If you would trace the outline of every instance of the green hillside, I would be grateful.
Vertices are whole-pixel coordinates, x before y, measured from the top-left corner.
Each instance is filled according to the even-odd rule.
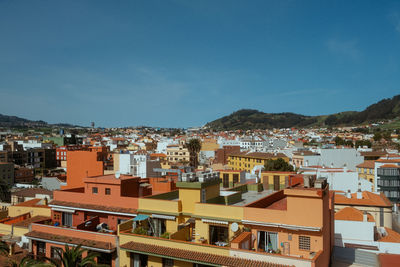
[[[238,130],[282,128],[299,127],[324,126],[338,126],[355,125],[389,119],[394,119],[400,116],[400,94],[391,98],[382,100],[377,103],[371,105],[361,112],[353,111],[347,111],[329,115],[317,116],[308,116],[292,113],[265,113],[257,110],[249,109],[243,109],[208,123],[205,125],[208,127],[215,130]]]

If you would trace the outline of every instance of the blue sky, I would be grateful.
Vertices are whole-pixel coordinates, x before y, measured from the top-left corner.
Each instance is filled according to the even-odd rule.
[[[361,110],[378,100],[400,94],[400,1],[265,1],[206,0],[198,1],[181,0],[139,1],[24,1],[0,0],[0,113],[51,122],[67,122],[87,126],[93,121],[104,127],[146,125],[168,127],[181,127],[198,126],[242,108],[252,108],[267,112],[293,112],[308,115],[318,115],[350,110]]]

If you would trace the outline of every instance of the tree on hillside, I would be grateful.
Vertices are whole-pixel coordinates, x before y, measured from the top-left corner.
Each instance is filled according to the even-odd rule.
[[[200,152],[201,148],[201,143],[200,139],[194,138],[192,139],[190,139],[186,144],[186,146],[190,154],[190,166],[192,166],[195,168],[199,167],[198,166],[198,153]]]
[[[355,142],[355,146],[356,148],[366,146],[370,148],[371,147],[372,147],[371,141],[367,140],[358,140]]]
[[[392,140],[391,135],[392,134],[388,131],[386,132],[384,132],[382,136],[386,141],[391,141]]]
[[[337,136],[334,138],[335,144],[336,146],[345,145],[345,142],[341,137]]]
[[[380,132],[376,132],[373,137],[374,141],[380,141],[382,138],[382,134]]]
[[[288,163],[283,159],[281,158],[279,158],[275,160],[271,159],[267,160],[267,161],[264,166],[264,170],[269,171],[294,171],[293,166]]]

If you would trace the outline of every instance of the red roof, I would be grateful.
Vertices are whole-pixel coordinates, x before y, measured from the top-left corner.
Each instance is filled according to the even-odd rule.
[[[357,165],[356,167],[361,168],[367,168],[371,169],[375,167],[375,161],[371,160],[366,160],[362,163]]]
[[[193,251],[174,248],[156,245],[135,242],[131,242],[133,241],[127,243],[120,246],[123,249],[133,251],[148,253],[162,257],[164,256],[179,259],[204,263],[205,264],[215,264],[225,266],[230,266],[235,267],[239,266],[254,267],[283,267],[288,265],[279,264],[267,262],[246,259],[234,257],[224,256],[207,253],[199,251]]]
[[[345,207],[347,208],[344,208],[335,213],[335,220],[339,220],[358,221],[363,221],[363,212],[355,208],[349,207]],[[372,215],[368,213],[367,216],[367,221],[370,222],[375,222],[375,221]]]
[[[377,194],[370,192],[366,191],[362,191],[362,198],[360,199],[357,198],[357,193],[355,193],[351,194],[351,198],[348,198],[344,195],[335,193],[335,205],[343,205],[364,206],[386,207],[392,207],[391,203],[383,193]]]
[[[386,233],[387,231],[387,236],[383,237],[377,241],[381,242],[389,242],[400,243],[400,234],[393,230],[386,227],[385,226]]]
[[[400,168],[400,166],[393,164],[385,164],[379,167],[380,168]]]

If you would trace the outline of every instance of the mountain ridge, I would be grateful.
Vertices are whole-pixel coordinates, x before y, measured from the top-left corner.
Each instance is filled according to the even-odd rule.
[[[31,120],[15,116],[0,114],[0,127],[47,127],[51,126],[70,127],[76,127],[76,125],[72,125],[67,123],[62,123],[50,124],[42,120]]]
[[[245,130],[260,129],[283,128],[301,127],[322,126],[343,126],[360,124],[395,118],[400,116],[400,95],[397,95],[390,98],[383,99],[378,102],[368,106],[367,108],[362,111],[347,111],[326,115],[310,116],[288,112],[280,113],[267,113],[253,109],[241,109],[228,115],[207,123],[205,126],[214,130]]]

